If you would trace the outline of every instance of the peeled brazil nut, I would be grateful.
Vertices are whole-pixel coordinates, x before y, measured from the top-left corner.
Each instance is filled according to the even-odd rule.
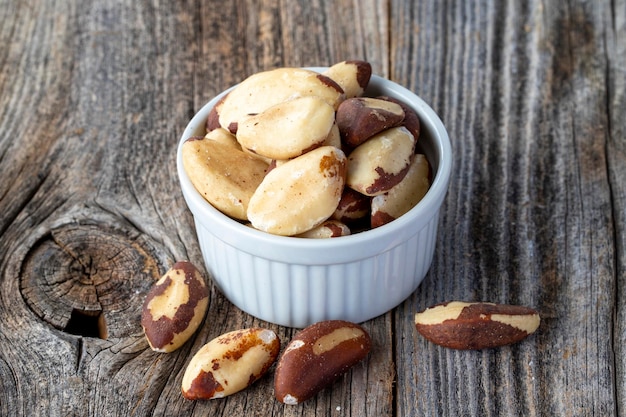
[[[203,278],[194,265],[186,261],[181,261],[174,264],[172,268],[158,280],[148,294],[143,305],[141,322],[147,341],[152,349],[159,352],[172,352],[184,344],[198,328],[204,318],[208,304],[208,289]]]
[[[475,350],[502,346],[518,342],[536,331],[540,323],[540,317],[537,311],[528,307],[480,302],[468,302],[452,301],[433,306],[415,315],[415,324],[417,331],[427,339],[439,345],[450,348],[457,349]]]
[[[288,236],[299,234],[316,227],[331,216],[339,202],[345,182],[346,168],[346,156],[341,150],[332,146],[323,146],[283,163],[269,171],[250,199],[247,216],[254,228],[273,234]]]
[[[365,97],[358,97],[344,100],[337,109],[336,120],[342,139],[348,146],[355,147],[361,144],[374,135],[389,128],[400,124],[404,118],[404,109],[398,104],[391,101]]]
[[[242,150],[242,149],[235,136],[227,130],[220,127],[210,131],[205,135],[205,139],[214,140],[223,144],[231,147],[238,150]]]
[[[400,217],[417,205],[424,196],[428,190],[430,185],[429,177],[430,167],[426,157],[422,154],[416,154],[414,157],[409,169],[403,179],[386,193],[373,197],[371,203],[371,227],[374,228],[384,225]]]
[[[185,371],[182,382],[182,393],[184,397],[190,400],[210,399],[221,398],[243,390],[262,377],[276,360],[280,350],[280,342],[277,336],[272,330],[260,328],[251,328],[229,332],[217,337],[206,344],[193,356]]]
[[[329,77],[339,84],[345,92],[346,98],[350,98],[364,95],[364,91],[368,85],[371,77],[372,71],[371,65],[369,62],[358,60],[350,60],[337,63],[328,68],[323,74]]]
[[[216,108],[220,125],[234,133],[237,132],[239,120],[243,117],[252,114],[258,114],[275,105],[297,97],[314,96],[321,98],[336,110],[339,105],[345,98],[345,94],[342,88],[331,78],[310,70],[298,68],[280,68],[272,70],[264,71],[250,76],[233,89]]]
[[[268,164],[228,145],[213,140],[200,138],[191,138],[182,145],[182,160],[184,169],[193,185],[204,198],[216,208],[227,215],[236,219],[245,220],[249,201],[254,192],[264,177]]]
[[[290,342],[281,356],[276,369],[274,379],[275,396],[277,400],[285,404],[294,405],[301,403],[312,397],[325,387],[332,383],[349,369],[367,356],[371,347],[371,341],[367,332],[360,326],[354,323],[338,320],[331,320],[314,324],[298,332]]]
[[[335,122],[333,125],[330,130],[329,133],[324,142],[324,145],[333,146],[334,146],[341,149],[342,147],[341,139],[340,134],[338,127]]]
[[[286,101],[272,106],[260,113],[243,117],[239,120],[236,136],[239,143],[245,148],[257,154],[273,159],[288,159],[296,157],[323,144],[328,136],[335,121],[335,111],[327,102],[318,97],[312,96],[305,96]]]
[[[264,163],[268,165],[266,172],[270,170],[269,164],[270,166],[274,160],[265,156],[259,154],[251,150],[244,147],[240,149],[246,154],[256,159],[263,161]]]
[[[348,157],[348,170],[346,184],[351,188],[365,195],[373,196],[387,192],[404,178],[413,158],[415,146],[415,140],[412,134],[404,127],[395,127],[386,130],[374,136],[353,150]]]

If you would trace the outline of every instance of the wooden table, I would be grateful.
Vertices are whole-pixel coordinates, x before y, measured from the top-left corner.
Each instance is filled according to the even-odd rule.
[[[626,1],[403,1],[399,0],[197,1],[0,1],[0,416],[276,415],[371,416],[547,416],[626,415],[626,145]],[[203,268],[191,215],[183,201],[175,171],[175,150],[184,125],[201,106],[217,93],[257,71],[282,66],[319,66],[353,58],[368,60],[376,73],[409,87],[433,106],[448,128],[454,151],[454,167],[449,191],[440,216],[438,245],[432,267],[419,289],[398,308],[364,324],[374,340],[371,355],[332,386],[301,406],[284,406],[274,400],[271,373],[245,391],[223,400],[190,402],[180,395],[181,376],[192,354],[211,338],[230,330],[259,325],[273,328],[286,343],[295,330],[264,323],[236,309],[212,286],[208,317],[198,334],[175,354],[156,354],[149,349],[140,326],[140,307],[149,288],[176,260],[188,259]],[[543,318],[538,332],[517,345],[482,351],[454,351],[427,342],[413,330],[413,313],[449,299],[519,304],[536,308]]]

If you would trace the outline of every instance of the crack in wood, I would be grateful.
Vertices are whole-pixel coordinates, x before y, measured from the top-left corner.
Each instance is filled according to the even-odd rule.
[[[82,310],[74,308],[72,310],[70,318],[67,324],[63,330],[67,333],[79,336],[88,337],[95,337],[106,340],[107,334],[106,321],[101,311],[94,311]]]

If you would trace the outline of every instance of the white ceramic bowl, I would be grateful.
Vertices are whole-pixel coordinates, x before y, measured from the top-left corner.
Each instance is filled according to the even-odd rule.
[[[208,271],[217,286],[230,301],[242,310],[262,320],[285,326],[300,328],[322,320],[341,319],[359,323],[383,314],[394,308],[415,291],[429,269],[435,249],[439,210],[447,190],[451,171],[452,159],[450,142],[446,129],[437,115],[423,100],[402,86],[373,74],[365,95],[371,96],[386,95],[401,99],[416,111],[421,121],[421,134],[417,146],[427,157],[433,169],[433,183],[420,203],[406,214],[386,225],[350,236],[328,239],[309,239],[278,236],[259,231],[231,219],[210,205],[194,188],[182,166],[181,149],[183,142],[191,136],[204,135],[205,123],[211,109],[227,90],[204,105],[188,124],[179,142],[177,157],[177,169],[184,198],[193,215],[200,247]],[[326,68],[311,68],[320,72]]]

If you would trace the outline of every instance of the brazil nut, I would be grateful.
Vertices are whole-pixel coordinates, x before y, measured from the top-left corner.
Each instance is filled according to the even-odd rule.
[[[351,188],[365,195],[372,196],[385,193],[402,180],[409,168],[414,154],[415,140],[412,134],[404,127],[395,127],[386,130],[376,135],[354,149],[348,156],[348,170],[346,184]]]
[[[503,346],[519,342],[536,331],[540,323],[540,317],[537,311],[531,308],[522,306],[481,302],[450,301],[432,306],[415,315],[414,321],[417,331],[427,339],[434,343],[448,348],[466,350],[477,350]]]
[[[333,219],[340,221],[349,225],[362,220],[370,216],[371,208],[371,197],[362,194],[348,187],[345,187],[342,194],[340,201],[335,211],[332,216]]]
[[[245,116],[239,120],[236,136],[239,143],[245,148],[257,154],[273,159],[288,159],[296,157],[323,144],[329,135],[335,121],[335,112],[333,108],[319,97],[311,96],[305,96],[286,101],[270,107],[261,113]]]
[[[350,228],[345,224],[337,220],[331,220],[327,220],[318,226],[305,232],[294,236],[304,238],[312,238],[316,239],[331,238],[345,236],[352,234]]]
[[[322,73],[332,79],[340,85],[344,91],[347,98],[362,96],[369,83],[372,72],[371,64],[369,62],[358,60],[349,60],[336,63]]]
[[[184,373],[181,390],[184,397],[190,400],[197,400],[222,398],[245,389],[264,375],[276,360],[280,350],[280,342],[276,334],[268,329],[252,328],[229,332],[218,337],[205,344],[191,359]]]
[[[400,124],[404,118],[404,109],[398,104],[391,101],[365,97],[357,97],[343,101],[337,110],[336,119],[342,139],[348,146],[355,147],[361,144],[374,135],[387,129]]]
[[[317,226],[330,217],[338,205],[345,182],[346,168],[346,157],[342,151],[332,146],[322,146],[278,166],[269,171],[250,199],[247,216],[253,227],[270,233],[287,236],[303,233]]]
[[[213,140],[198,138],[185,141],[182,147],[182,159],[184,168],[192,184],[205,199],[220,211],[236,219],[246,220],[248,204],[251,197],[263,179],[268,165],[263,161],[253,157],[228,145]]]
[[[368,333],[360,326],[354,323],[338,320],[330,320],[314,324],[298,332],[286,347],[279,360],[276,369],[274,379],[275,396],[277,400],[285,404],[294,405],[301,403],[314,396],[321,390],[333,382],[349,369],[367,356],[371,347],[371,341]]]
[[[247,115],[260,113],[273,106],[297,97],[314,96],[321,98],[336,110],[339,105],[345,98],[345,94],[342,88],[329,77],[310,70],[298,68],[279,68],[273,70],[263,71],[250,76],[233,89],[216,108],[216,111],[220,126],[236,133],[238,129],[238,123],[240,119]]]
[[[159,279],[147,295],[142,310],[141,324],[150,347],[155,351],[169,353],[181,347],[192,335],[197,329],[205,316],[208,304],[208,289],[204,280],[200,273],[194,265],[187,261],[178,261]]]
[[[241,146],[238,142],[236,137],[227,130],[220,127],[210,131],[209,130],[205,136],[205,139],[214,140],[230,147],[238,150],[242,150]]]
[[[387,192],[373,197],[371,203],[371,227],[374,228],[384,225],[396,219],[405,214],[419,203],[430,187],[429,178],[430,167],[426,157],[422,154],[416,154],[404,178]]]
[[[405,116],[403,120],[400,125],[405,126],[414,137],[417,142],[420,136],[421,128],[421,123],[417,114],[414,110],[403,101],[393,97],[385,96],[379,96],[378,99],[383,100],[390,101],[395,103],[401,106],[404,112]]]

